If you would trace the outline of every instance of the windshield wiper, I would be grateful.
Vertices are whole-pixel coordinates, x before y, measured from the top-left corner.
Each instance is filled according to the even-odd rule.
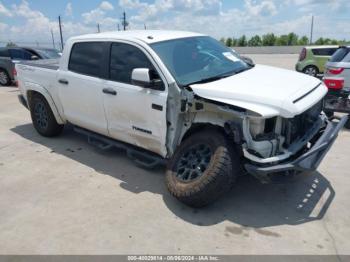
[[[206,78],[187,84],[187,86],[195,84],[201,84],[215,81],[231,76],[235,74],[231,73],[229,74],[224,74],[212,77]]]
[[[217,76],[206,78],[187,84],[187,86],[195,84],[201,84],[215,81],[228,77],[232,76],[250,69],[255,66],[250,66],[252,67],[243,68],[237,71],[232,71],[228,73],[222,74]]]

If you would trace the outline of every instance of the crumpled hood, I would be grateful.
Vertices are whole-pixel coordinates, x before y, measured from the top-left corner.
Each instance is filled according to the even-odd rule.
[[[262,65],[256,65],[254,68],[232,76],[213,82],[201,84],[195,84],[190,86],[196,95],[208,99],[244,108],[258,113],[264,117],[272,117],[278,115],[289,118],[302,113],[322,99],[327,92],[327,88],[319,79],[300,73],[288,70]]]

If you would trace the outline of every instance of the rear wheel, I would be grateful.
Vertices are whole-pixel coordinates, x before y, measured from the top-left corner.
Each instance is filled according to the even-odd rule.
[[[319,73],[319,71],[317,67],[315,66],[308,66],[303,69],[303,73],[308,74],[308,75],[316,77]]]
[[[9,76],[5,70],[1,69],[0,70],[0,85],[2,86],[6,86],[10,85],[11,81]]]
[[[34,95],[30,102],[30,109],[32,121],[34,126],[38,133],[44,136],[49,137],[57,136],[62,132],[64,125],[58,124],[52,111],[48,103],[44,97],[40,95]]]
[[[231,146],[229,142],[222,133],[213,129],[194,134],[188,138],[179,146],[174,155],[168,163],[166,175],[166,184],[171,194],[180,201],[187,205],[194,207],[203,207],[213,202],[231,189],[240,171],[240,167],[238,161],[239,157]]]

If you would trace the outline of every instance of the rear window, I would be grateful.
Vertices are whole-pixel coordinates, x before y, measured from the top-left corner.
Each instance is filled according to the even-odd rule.
[[[332,57],[331,56],[330,62],[341,62],[348,54],[350,50],[350,48],[345,47],[341,47],[343,48],[340,48],[336,51]],[[348,58],[348,61],[345,62],[350,62]]]
[[[0,48],[0,57],[10,57],[8,50],[4,48]]]
[[[314,48],[316,49],[312,49],[312,53],[315,55],[320,56],[332,56],[335,52],[338,49],[336,48]]]
[[[103,56],[104,42],[83,42],[81,43],[77,43],[73,46],[70,57],[68,68],[71,71],[89,76],[93,76],[97,77],[101,75],[101,70],[103,63]]]

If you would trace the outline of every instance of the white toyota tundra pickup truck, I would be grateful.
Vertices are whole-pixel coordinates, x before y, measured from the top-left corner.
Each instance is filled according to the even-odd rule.
[[[292,71],[261,65],[248,64],[240,59],[233,51],[211,37],[195,33],[175,31],[144,31],[113,32],[87,35],[70,38],[66,43],[63,54],[59,61],[51,60],[19,63],[16,67],[20,93],[19,99],[30,111],[34,127],[41,135],[49,137],[60,135],[65,124],[72,124],[77,131],[88,136],[88,141],[103,148],[114,146],[125,149],[128,156],[143,166],[150,167],[166,161],[166,184],[172,195],[187,205],[198,207],[209,204],[230,189],[240,174],[251,174],[263,182],[269,182],[315,170],[335,140],[347,117],[328,119],[323,112],[323,98],[327,92],[326,86],[316,78]]]

